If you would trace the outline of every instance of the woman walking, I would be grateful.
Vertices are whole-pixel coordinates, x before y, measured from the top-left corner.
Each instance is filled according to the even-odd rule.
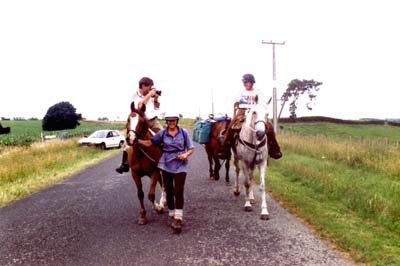
[[[179,115],[171,113],[164,116],[167,123],[167,128],[161,130],[150,140],[138,140],[138,144],[145,146],[158,145],[162,146],[163,153],[159,161],[158,166],[162,173],[167,195],[167,203],[169,211],[169,217],[172,219],[171,226],[176,233],[180,233],[182,229],[184,197],[184,188],[187,172],[187,166],[188,158],[194,151],[194,147],[190,138],[187,130],[178,126]]]

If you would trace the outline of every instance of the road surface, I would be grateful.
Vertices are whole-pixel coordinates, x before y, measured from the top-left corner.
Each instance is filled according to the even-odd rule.
[[[172,234],[172,229],[168,227],[167,214],[159,215],[151,211],[149,201],[146,202],[149,223],[144,226],[138,225],[139,205],[135,186],[130,174],[118,175],[113,169],[120,164],[120,155],[111,158],[53,186],[0,209],[0,265],[158,265],[337,265],[351,265],[349,261],[333,250],[316,236],[305,226],[267,195],[267,201],[271,219],[267,221],[260,220],[259,194],[255,188],[256,203],[251,213],[243,212],[244,198],[244,189],[241,185],[242,194],[236,198],[232,192],[233,187],[225,184],[224,177],[219,181],[209,181],[208,176],[208,164],[203,147],[196,145],[196,152],[190,159],[189,172],[185,189],[184,226],[181,235]],[[145,193],[147,194],[149,181],[145,181]],[[233,183],[233,171],[230,182]],[[222,177],[225,170],[221,170]]]

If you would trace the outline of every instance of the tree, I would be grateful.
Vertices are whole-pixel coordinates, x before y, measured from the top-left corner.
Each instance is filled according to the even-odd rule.
[[[76,128],[76,126],[80,125],[78,121],[82,118],[81,114],[77,114],[75,107],[71,103],[67,102],[60,102],[50,107],[47,112],[43,119],[42,126],[43,130],[49,131],[54,130],[72,129]]]
[[[316,96],[316,92],[318,92],[320,88],[319,88],[323,83],[318,81],[310,80],[305,80],[293,79],[288,85],[288,87],[281,97],[282,104],[278,119],[280,118],[281,114],[286,102],[290,100],[290,105],[289,109],[291,118],[297,118],[296,112],[298,105],[298,100],[301,95],[307,94],[309,100],[306,104],[307,110],[312,110],[311,103],[315,100]]]

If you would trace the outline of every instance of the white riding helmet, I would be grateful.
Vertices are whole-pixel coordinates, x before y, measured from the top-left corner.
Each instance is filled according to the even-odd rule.
[[[165,120],[168,121],[175,120],[179,120],[179,114],[175,112],[167,112],[164,117]]]

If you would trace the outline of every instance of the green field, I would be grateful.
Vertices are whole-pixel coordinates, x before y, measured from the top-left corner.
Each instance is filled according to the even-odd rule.
[[[305,135],[321,135],[330,137],[351,139],[350,138],[360,139],[371,138],[377,139],[386,140],[392,142],[400,142],[400,127],[391,126],[373,125],[352,125],[329,123],[282,123],[279,127],[285,131],[297,133]]]
[[[6,135],[0,135],[0,145],[29,145],[33,142],[41,139],[42,125],[42,121],[38,120],[39,121],[1,121],[2,127],[11,127],[11,133]],[[46,135],[55,135],[60,138],[67,138],[81,136],[89,134],[97,130],[104,129],[120,129],[124,128],[124,123],[110,123],[98,122],[82,121],[80,126],[74,129],[57,131],[44,131],[43,134]]]
[[[311,123],[307,124],[282,124],[284,129],[278,136],[284,155],[282,159],[277,161],[271,160],[266,176],[267,190],[286,207],[310,224],[322,237],[328,239],[341,250],[349,253],[357,263],[372,265],[400,265],[400,148],[397,142],[399,138],[400,128],[387,126],[344,125],[327,123]],[[369,141],[359,141],[360,137]]]

